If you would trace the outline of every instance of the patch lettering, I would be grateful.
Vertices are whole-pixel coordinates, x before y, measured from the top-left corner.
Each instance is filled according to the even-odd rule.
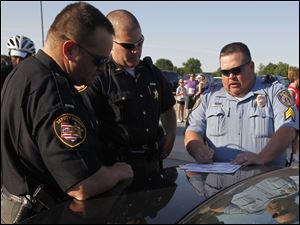
[[[67,113],[56,118],[53,124],[53,128],[57,137],[58,137],[61,142],[70,147],[73,148],[79,145],[85,141],[86,137],[86,128],[83,122],[77,116]]]

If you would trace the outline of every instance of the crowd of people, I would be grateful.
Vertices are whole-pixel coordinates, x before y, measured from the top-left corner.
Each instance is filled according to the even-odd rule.
[[[1,190],[1,211],[10,212],[1,214],[1,220],[6,223],[18,222],[55,204],[69,198],[85,200],[111,189],[125,179],[161,172],[163,160],[171,153],[176,137],[176,113],[173,106],[178,103],[178,122],[183,122],[187,115],[189,124],[185,136],[186,149],[198,163],[206,163],[214,161],[230,161],[237,164],[250,165],[259,165],[271,163],[282,165],[286,157],[286,150],[290,144],[296,142],[299,128],[299,114],[293,99],[285,88],[277,83],[266,83],[254,75],[254,66],[249,49],[245,44],[238,42],[230,43],[222,48],[219,58],[223,84],[214,86],[203,92],[207,88],[204,76],[192,74],[186,82],[180,79],[176,94],[176,102],[165,78],[149,57],[141,58],[143,45],[146,38],[136,17],[127,10],[114,10],[105,16],[96,8],[89,3],[77,2],[66,6],[56,17],[49,29],[44,47],[36,53],[34,43],[27,37],[18,34],[10,38],[7,43],[10,61],[6,57],[1,58]],[[291,85],[296,97],[299,95],[299,73],[297,69],[297,76],[291,76],[294,81]],[[3,76],[4,69],[8,72]]]
[[[186,120],[188,116],[191,112],[193,108],[197,106],[199,102],[200,96],[206,89],[208,89],[209,85],[206,81],[205,75],[202,73],[196,76],[194,73],[189,75],[190,79],[186,80],[180,79],[178,83],[179,85],[176,90],[176,100],[178,105],[177,108],[177,122],[182,123]]]

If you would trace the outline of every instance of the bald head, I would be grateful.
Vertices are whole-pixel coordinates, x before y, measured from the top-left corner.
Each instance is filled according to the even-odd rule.
[[[140,27],[139,23],[137,19],[133,14],[128,11],[120,9],[121,10],[115,10],[110,12],[107,16],[107,17],[112,24],[115,31],[115,36],[118,37],[121,33],[125,32],[129,32],[129,33],[138,29],[140,29]]]

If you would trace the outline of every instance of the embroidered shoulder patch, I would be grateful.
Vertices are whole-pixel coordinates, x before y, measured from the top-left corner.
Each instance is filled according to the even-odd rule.
[[[58,137],[61,142],[70,147],[73,148],[79,145],[85,141],[86,137],[86,128],[82,121],[77,116],[70,114],[67,113],[62,115],[55,119],[54,123],[53,124],[53,128],[57,137]]]
[[[286,90],[281,91],[278,95],[277,94],[278,99],[281,103],[287,107],[289,107],[295,104],[294,101],[290,95],[290,93]]]

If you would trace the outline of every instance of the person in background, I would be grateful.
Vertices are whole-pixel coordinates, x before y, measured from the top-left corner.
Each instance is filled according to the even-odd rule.
[[[198,81],[195,80],[196,76],[194,73],[190,75],[190,79],[186,81],[185,88],[186,86],[187,91],[185,103],[185,107],[187,111],[186,116],[187,114],[187,118],[188,118],[192,110],[194,103],[194,97],[196,93]]]
[[[238,42],[234,42],[223,47],[220,53],[220,65],[223,85],[216,85],[208,92],[201,95],[201,101],[199,107],[194,110],[190,116],[190,124],[186,131],[184,140],[187,151],[193,156],[198,163],[221,162],[230,162],[235,164],[250,165],[254,164],[258,165],[269,164],[284,166],[287,158],[286,150],[290,145],[296,136],[296,131],[299,130],[299,113],[287,89],[280,82],[267,83],[255,75],[254,70],[254,66],[249,49],[244,43]]]
[[[2,91],[2,87],[5,80],[7,76],[11,71],[13,68],[12,64],[11,63],[10,57],[6,55],[1,55],[1,89]]]
[[[23,61],[11,72],[5,81],[1,95],[1,113],[1,223],[14,223],[19,222],[43,210],[48,209],[69,198],[74,198],[78,200],[85,200],[111,189],[121,181],[133,177],[133,172],[129,164],[123,163],[117,163],[111,166],[104,166],[101,152],[107,150],[101,147],[97,133],[97,122],[95,117],[87,111],[74,85],[90,85],[97,75],[103,73],[112,47],[112,36],[114,32],[112,25],[100,11],[88,3],[79,2],[68,5],[57,15],[48,32],[44,48],[35,55]]]
[[[21,61],[35,54],[36,51],[35,48],[34,42],[29,38],[25,36],[21,35],[15,35],[11,37],[10,37],[7,42],[8,53],[11,58],[11,62],[13,66],[14,66],[18,65]]]
[[[291,95],[294,100],[297,107],[299,113],[299,69],[293,67],[288,70],[288,78],[290,82],[288,89]],[[297,136],[294,140],[292,144],[292,153],[289,163],[290,163],[294,162],[292,161],[299,162],[299,132]]]
[[[185,83],[183,79],[179,79],[179,85],[176,90],[176,98],[178,106],[177,115],[177,122],[184,122],[184,116],[185,98],[186,92]]]

